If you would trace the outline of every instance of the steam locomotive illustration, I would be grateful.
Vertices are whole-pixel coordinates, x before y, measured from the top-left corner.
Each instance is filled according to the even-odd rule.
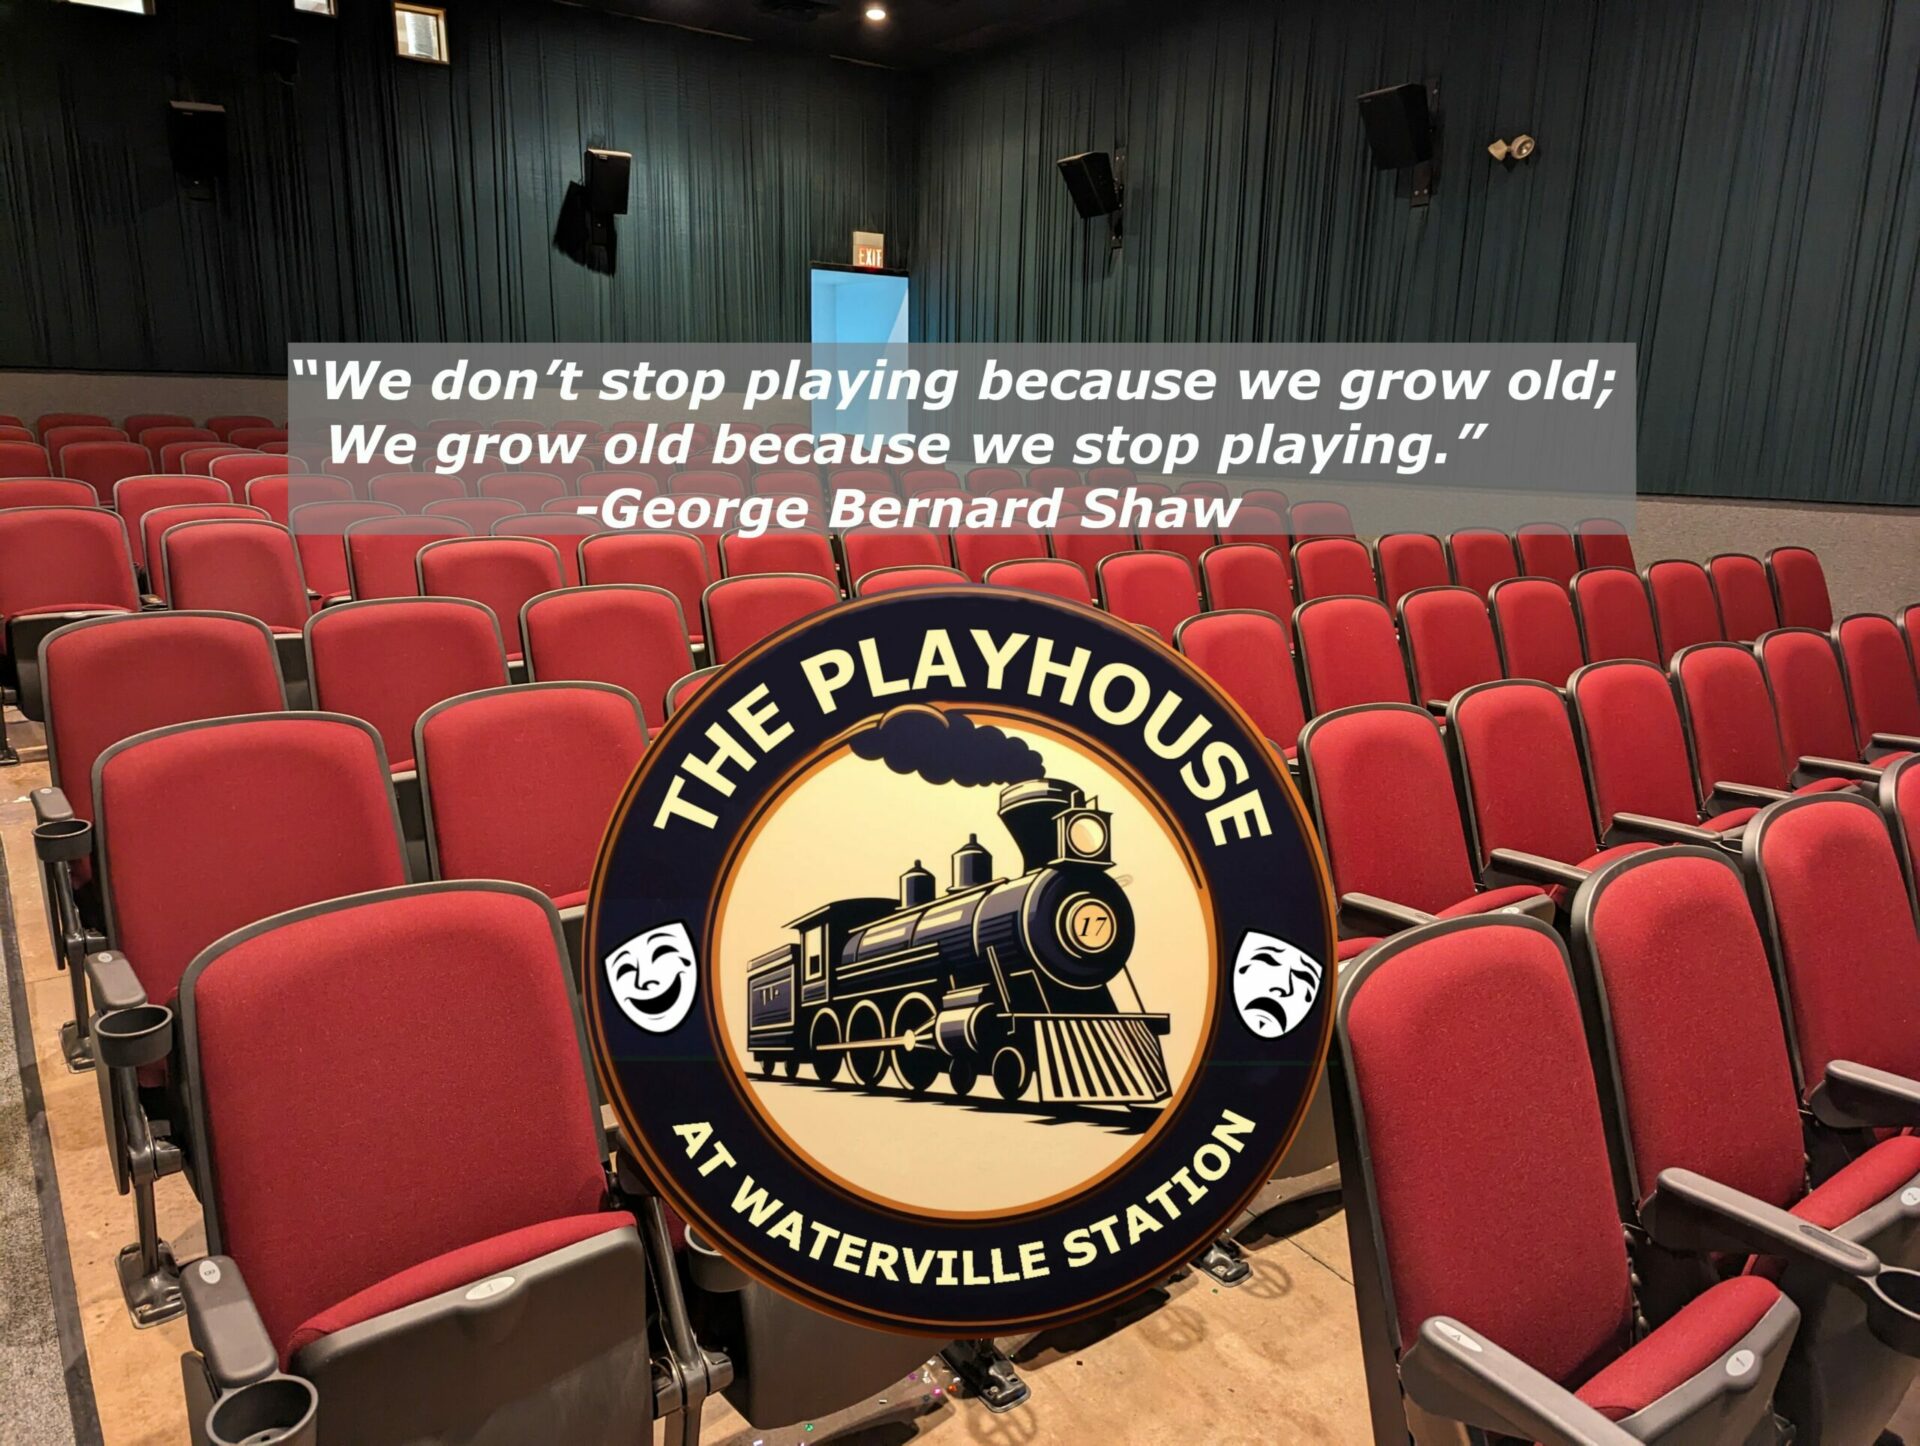
[[[1020,851],[1020,873],[996,879],[991,854],[974,835],[952,855],[951,887],[937,895],[934,876],[917,861],[900,877],[897,897],[838,898],[790,922],[795,939],[751,961],[748,974],[749,1050],[764,1076],[795,1078],[804,1067],[819,1081],[834,1081],[846,1070],[859,1085],[877,1091],[889,1074],[912,1093],[926,1092],[943,1073],[955,1095],[966,1096],[985,1074],[1003,1099],[1155,1108],[1169,1098],[1169,1076],[1160,1045],[1169,1016],[1144,1012],[1127,967],[1136,935],[1130,902],[1112,875],[1111,816],[1070,782],[1038,777],[1002,787],[997,811]]]

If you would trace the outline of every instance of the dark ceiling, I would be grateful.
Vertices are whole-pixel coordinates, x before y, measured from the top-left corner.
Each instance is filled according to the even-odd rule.
[[[869,62],[905,69],[929,68],[1015,42],[1106,5],[1119,10],[1121,0],[880,0],[889,13],[887,20],[873,23],[863,17],[870,0],[570,0],[592,8],[744,38],[759,44]]]

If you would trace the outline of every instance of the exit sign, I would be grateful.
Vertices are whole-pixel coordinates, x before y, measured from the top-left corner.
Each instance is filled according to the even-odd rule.
[[[864,268],[883,269],[885,265],[885,254],[884,235],[878,232],[856,231],[852,234],[853,265]]]

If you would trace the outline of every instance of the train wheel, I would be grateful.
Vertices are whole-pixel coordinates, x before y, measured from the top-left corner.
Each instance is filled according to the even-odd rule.
[[[844,1057],[843,1051],[824,1047],[840,1044],[841,1033],[837,1018],[831,1012],[823,1012],[816,1017],[811,1027],[809,1039],[809,1059],[816,1077],[823,1083],[831,1082],[839,1077]]]
[[[977,1065],[970,1059],[954,1058],[948,1066],[948,1079],[950,1088],[957,1097],[965,1097],[970,1093],[978,1079],[979,1071]]]
[[[1030,1078],[1030,1071],[1027,1060],[1017,1047],[1009,1045],[1002,1047],[994,1056],[991,1067],[993,1082],[1002,1099],[1015,1102],[1026,1092]]]
[[[901,1084],[916,1094],[925,1092],[940,1075],[945,1060],[933,1038],[934,1007],[924,996],[908,995],[895,1009],[892,1028],[894,1038],[911,1037],[911,1046],[895,1045],[890,1052],[894,1071]]]
[[[865,1041],[877,1041],[886,1037],[885,1024],[878,1007],[870,1001],[864,1001],[852,1011],[847,1028],[847,1043],[852,1047],[846,1051],[853,1076],[858,1082],[869,1089],[876,1088],[885,1072],[889,1052],[885,1046],[858,1047]]]

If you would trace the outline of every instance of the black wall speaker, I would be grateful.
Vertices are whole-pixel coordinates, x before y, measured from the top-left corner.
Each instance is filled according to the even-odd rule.
[[[1385,171],[1423,164],[1433,159],[1433,130],[1425,84],[1406,83],[1369,92],[1358,97],[1360,113],[1376,167]]]
[[[627,214],[631,153],[591,148],[585,152],[585,173],[584,184],[587,211],[599,215],[622,215]]]
[[[169,108],[168,137],[172,163],[179,183],[192,197],[211,200],[217,183],[225,178],[227,170],[226,114],[224,106],[200,102],[172,101]]]
[[[1110,215],[1118,211],[1121,205],[1120,191],[1115,179],[1111,155],[1106,151],[1093,151],[1060,159],[1057,163],[1080,217],[1087,218]]]

